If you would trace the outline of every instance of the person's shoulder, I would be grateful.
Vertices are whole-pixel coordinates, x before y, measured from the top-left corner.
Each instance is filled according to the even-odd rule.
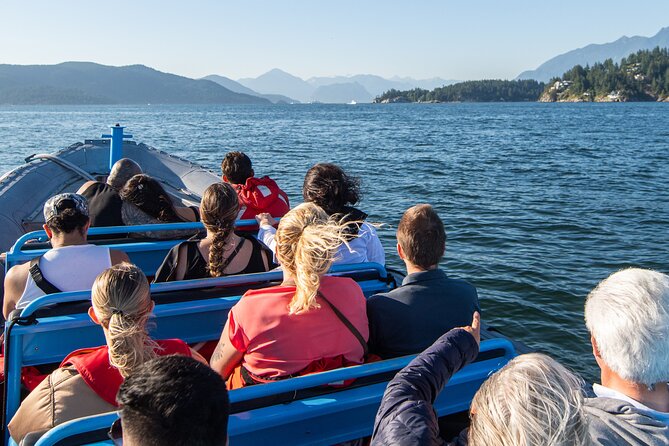
[[[359,284],[353,279],[349,277],[333,276],[323,276],[321,279],[321,286],[326,288],[341,289],[345,288],[348,289],[353,289],[360,290]]]
[[[105,184],[98,181],[93,180],[89,180],[80,186],[80,187],[76,192],[76,193],[81,195],[86,196],[87,193],[91,193],[94,189],[98,188],[100,184]],[[96,186],[94,187],[91,186]]]
[[[394,289],[387,292],[374,294],[367,299],[368,305],[369,306],[381,307],[393,300],[395,300],[400,297],[404,293],[400,287]]]
[[[469,282],[463,279],[446,277],[445,282],[449,287],[457,289],[463,292],[476,293],[478,292],[475,286]]]
[[[29,272],[30,262],[27,262],[22,264],[11,267],[8,271],[5,277],[5,281],[10,280],[12,281],[21,279],[25,280]]]

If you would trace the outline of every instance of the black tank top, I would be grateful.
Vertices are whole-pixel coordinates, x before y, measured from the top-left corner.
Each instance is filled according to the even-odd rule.
[[[120,226],[124,225],[121,212],[122,204],[122,200],[116,191],[110,186],[105,183],[97,182],[87,188],[82,194],[88,201],[89,212],[91,223],[91,227]]]
[[[206,278],[211,277],[209,272],[207,259],[203,257],[198,247],[199,239],[193,238],[173,247],[157,271],[155,275],[154,283],[163,282],[175,281],[177,267],[179,254],[182,245],[186,245],[186,269],[183,280]],[[273,255],[270,249],[252,235],[245,235],[237,234],[245,241],[242,243],[252,243],[252,252],[247,266],[239,272],[233,274],[247,274],[267,271],[277,266],[271,260]],[[262,251],[266,252],[266,257],[268,260],[268,268],[266,268],[263,259]]]

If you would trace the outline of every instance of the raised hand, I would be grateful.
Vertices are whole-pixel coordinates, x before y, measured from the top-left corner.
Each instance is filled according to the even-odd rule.
[[[470,333],[475,339],[478,345],[480,345],[480,316],[479,312],[475,311],[473,315],[473,319],[471,325],[463,327],[458,327]]]

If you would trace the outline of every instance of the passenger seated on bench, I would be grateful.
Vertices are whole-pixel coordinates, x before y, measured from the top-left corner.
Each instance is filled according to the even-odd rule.
[[[355,223],[347,225],[345,242],[339,246],[335,259],[335,264],[347,264],[369,262],[375,262],[385,265],[385,254],[380,241],[373,226],[365,221],[367,214],[353,207],[360,199],[360,180],[347,175],[339,166],[329,163],[319,163],[310,168],[305,177],[303,188],[303,197],[305,202],[310,202],[319,206],[330,216],[342,223]],[[260,227],[258,238],[274,251],[274,220],[268,214],[261,214],[257,216]]]
[[[77,192],[86,198],[88,202],[91,223],[91,227],[120,226],[124,225],[122,217],[122,200],[119,193],[129,179],[135,175],[143,173],[141,167],[134,161],[128,158],[122,158],[114,163],[106,182],[92,181],[88,181],[81,186]]]
[[[158,181],[146,174],[140,174],[132,177],[121,190],[120,195],[123,201],[122,216],[125,225],[136,225],[201,221],[197,206],[186,207],[175,206],[170,197]],[[141,232],[135,235],[140,237],[159,238],[173,238],[193,235],[195,231],[174,230],[170,231]]]
[[[122,427],[123,446],[158,445],[187,446],[225,446],[227,442],[227,429],[230,406],[225,381],[210,368],[190,358],[179,356],[163,356],[150,360],[142,365],[121,385],[117,397],[120,407],[120,425],[116,421],[109,433],[114,441],[118,438],[117,426]]]
[[[127,262],[109,268],[98,276],[92,288],[92,306],[88,312],[91,319],[102,328],[107,344],[102,347],[75,351],[66,357],[58,368],[35,388],[22,403],[9,425],[10,433],[16,442],[20,442],[26,434],[47,429],[73,419],[117,410],[116,395],[121,383],[143,363],[159,355],[181,354],[203,360],[182,341],[174,339],[154,342],[147,334],[146,325],[154,307],[146,277],[139,268]]]
[[[444,335],[397,374],[388,385],[376,416],[371,445],[401,444],[406,445],[454,445],[484,446],[493,445],[522,446],[535,445],[576,446],[589,444],[587,418],[583,408],[584,398],[581,379],[551,358],[542,354],[529,354],[518,356],[485,381],[474,397],[470,408],[471,426],[450,444],[440,438],[438,418],[432,405],[438,395],[454,374],[477,357],[480,339],[479,316],[476,312],[470,326],[453,329]]]
[[[267,176],[255,177],[251,161],[247,155],[242,152],[236,151],[227,153],[221,164],[223,181],[232,185],[238,194],[240,207],[237,219],[253,219],[257,214],[267,213],[276,218],[281,217],[289,211],[290,207],[287,194],[281,190],[274,180]]]
[[[107,247],[87,244],[87,233],[90,223],[86,199],[78,194],[66,193],[51,197],[44,205],[44,229],[50,240],[52,248],[43,255],[23,264],[14,266],[8,271],[4,284],[3,313],[6,319],[15,308],[23,308],[39,297],[63,291],[74,291],[90,289],[97,275],[110,266],[129,259],[123,251],[111,250]]]
[[[207,232],[206,237],[202,239],[195,238],[179,244],[172,248],[156,273],[154,282],[162,282],[224,276],[234,274],[244,274],[268,271],[276,266],[271,262],[272,252],[252,235],[238,236],[234,231],[239,205],[237,194],[231,185],[226,183],[214,183],[205,190],[200,207],[200,213]]]
[[[585,305],[585,320],[590,336],[593,354],[601,372],[601,384],[593,384],[593,397],[586,399],[585,408],[590,417],[590,430],[594,445],[622,444],[633,445],[669,445],[669,344],[669,275],[655,271],[637,268],[630,268],[616,272],[603,281],[588,295]]]
[[[408,209],[403,215],[397,228],[397,252],[406,265],[407,275],[404,279],[401,286],[389,292],[378,294],[369,298],[367,302],[367,309],[370,327],[370,350],[384,358],[388,358],[419,353],[428,347],[444,333],[453,328],[466,325],[471,319],[474,312],[480,311],[476,288],[466,281],[450,278],[438,267],[445,250],[446,236],[442,221],[432,207],[427,204],[420,204]]]
[[[365,298],[359,285],[351,278],[324,276],[330,267],[338,247],[345,235],[345,226],[332,221],[322,209],[312,203],[303,203],[292,210],[281,219],[276,235],[277,256],[284,270],[284,282],[278,286],[248,291],[230,311],[218,345],[211,358],[212,368],[228,379],[228,388],[234,388],[362,363],[366,352],[368,333],[368,326],[365,307]]]

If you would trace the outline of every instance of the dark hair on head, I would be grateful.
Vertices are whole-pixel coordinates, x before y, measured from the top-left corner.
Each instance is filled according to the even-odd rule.
[[[337,165],[330,163],[318,163],[309,169],[305,177],[303,187],[303,197],[306,202],[311,202],[316,204],[325,210],[328,215],[344,213],[344,207],[355,205],[360,199],[360,179],[349,176]]]
[[[182,446],[222,446],[226,444],[228,419],[230,407],[225,381],[209,367],[189,357],[174,355],[157,357],[141,365],[120,386],[117,397],[120,408],[124,438],[131,438],[138,444],[153,446],[175,445]]]
[[[174,206],[168,194],[158,181],[150,176],[145,174],[138,174],[129,179],[119,194],[123,200],[128,202],[136,206],[144,212],[154,218],[162,222],[179,222],[183,221],[177,214]]]
[[[46,224],[52,232],[59,234],[62,233],[70,233],[78,229],[82,234],[84,226],[89,222],[89,217],[79,212],[73,208],[69,208],[61,211],[58,215],[51,218]]]
[[[223,257],[226,242],[231,233],[234,231],[235,222],[239,211],[239,203],[237,194],[234,188],[228,183],[216,183],[209,186],[205,191],[202,198],[200,209],[201,217],[202,221],[206,228],[214,234],[211,246],[209,252],[209,269],[211,277],[219,277],[224,275],[223,271],[227,266],[229,261]]]
[[[407,259],[416,266],[427,269],[438,264],[444,253],[445,249],[446,235],[442,221],[432,207],[428,204],[419,204],[408,209],[403,215],[398,226],[397,239]]]
[[[248,156],[242,152],[238,151],[234,151],[226,154],[226,155],[221,164],[221,168],[224,175],[231,184],[245,184],[247,179],[253,176],[252,162]]]

